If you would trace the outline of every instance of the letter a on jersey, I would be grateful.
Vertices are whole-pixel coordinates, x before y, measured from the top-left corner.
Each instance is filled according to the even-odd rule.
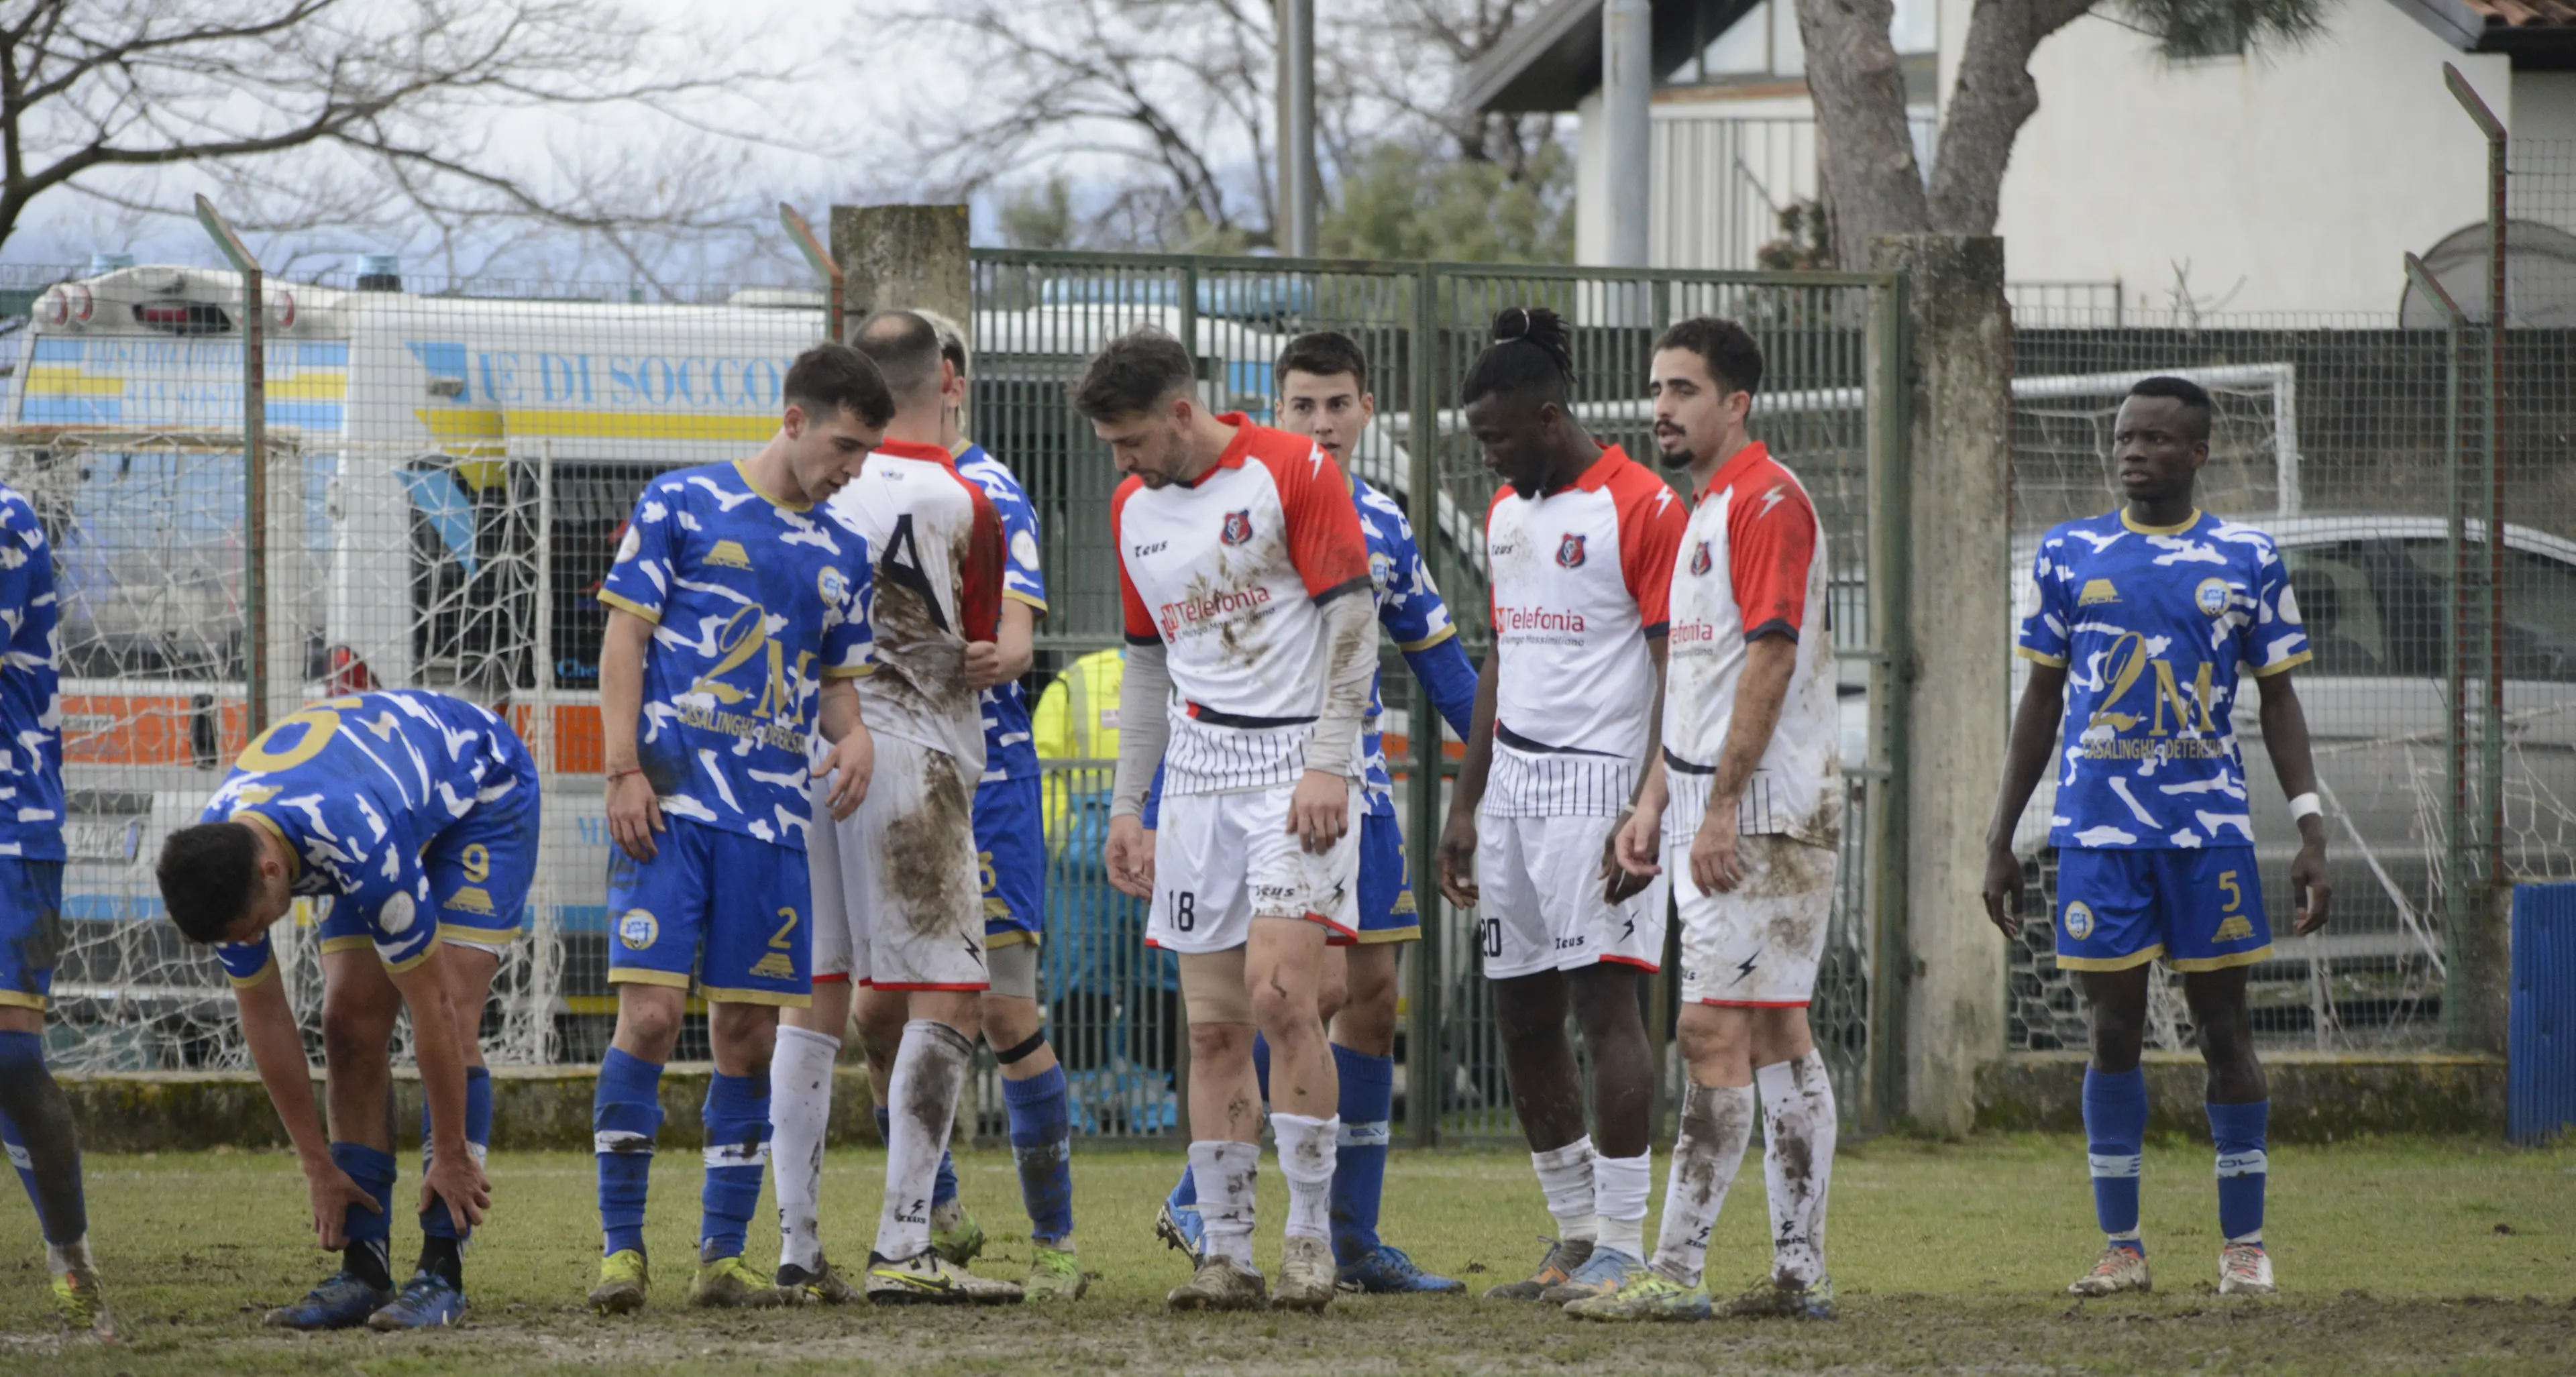
[[[1580,567],[1585,561],[1585,535],[1577,533],[1568,533],[1563,536],[1555,560],[1561,567],[1569,569]]]

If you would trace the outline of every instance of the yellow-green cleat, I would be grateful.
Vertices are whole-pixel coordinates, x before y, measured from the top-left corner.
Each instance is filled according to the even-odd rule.
[[[649,1269],[645,1255],[640,1250],[626,1249],[609,1254],[600,1260],[600,1281],[589,1293],[588,1302],[593,1309],[602,1315],[631,1314],[644,1309],[649,1283]]]
[[[690,1306],[702,1308],[765,1308],[783,1304],[783,1299],[775,1285],[760,1276],[738,1255],[702,1262],[689,1288],[687,1299]]]
[[[1713,1313],[1712,1301],[1703,1285],[1684,1285],[1649,1267],[1628,1275],[1613,1293],[1570,1302],[1564,1308],[1567,1315],[1601,1322],[1632,1322],[1655,1321],[1684,1322],[1707,1320]]]
[[[87,1266],[77,1266],[55,1276],[52,1283],[59,1312],[66,1326],[75,1333],[102,1342],[113,1342],[116,1336],[109,1304],[96,1270]]]
[[[955,1199],[945,1204],[934,1207],[930,1219],[930,1239],[933,1250],[944,1260],[957,1267],[965,1267],[983,1251],[987,1237],[977,1222]]]
[[[1081,1269],[1077,1255],[1071,1247],[1054,1247],[1038,1243],[1024,1287],[1025,1301],[1032,1303],[1071,1301],[1080,1299],[1087,1289],[1088,1277]]]

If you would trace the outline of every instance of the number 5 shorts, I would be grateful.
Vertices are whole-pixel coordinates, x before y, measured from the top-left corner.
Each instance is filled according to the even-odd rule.
[[[867,796],[850,818],[834,822],[829,811],[830,776],[814,786],[815,839],[812,845],[815,981],[849,981],[884,990],[982,991],[989,987],[983,896],[967,778],[954,756],[910,739],[879,732],[875,738],[875,764]]]
[[[1615,906],[1607,902],[1602,864],[1617,818],[1588,816],[1510,817],[1480,813],[1476,877],[1480,893],[1478,925],[1484,972],[1488,978],[1505,979],[1608,962],[1654,971],[1660,968],[1666,925],[1666,880],[1659,875],[1644,891]]]
[[[1837,851],[1779,835],[1742,835],[1736,840],[1741,883],[1725,894],[1703,892],[1690,875],[1689,854],[1693,836],[1666,834],[1664,864],[1674,880],[1682,929],[1681,986],[1684,1001],[1727,1007],[1801,1007],[1809,1004],[1827,938],[1836,886]]]
[[[2100,849],[2069,847],[2059,850],[2056,913],[2058,966],[2072,970],[2117,970],[2142,965],[2162,955],[2176,971],[2190,972],[2253,964],[2270,956],[2272,940],[2262,900],[2254,850],[2250,845],[2185,849]]]
[[[1345,833],[1324,855],[1310,855],[1287,829],[1293,784],[1222,794],[1167,795],[1163,798],[1155,838],[1155,886],[1145,937],[1149,945],[1185,954],[1218,952],[1246,944],[1253,918],[1305,919],[1325,927],[1330,945],[1349,945],[1357,939],[1357,883],[1364,801],[1358,781],[1349,782]]]
[[[810,1004],[810,900],[806,851],[667,814],[654,859],[638,862],[612,843],[607,878],[609,981],[689,988],[693,968],[704,997],[710,1001],[803,1007]]]

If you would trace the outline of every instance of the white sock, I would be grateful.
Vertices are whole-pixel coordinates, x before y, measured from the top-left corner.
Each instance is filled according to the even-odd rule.
[[[1189,1158],[1197,1192],[1207,1256],[1229,1258],[1248,1268],[1253,1267],[1252,1250],[1258,1158],[1258,1145],[1227,1140],[1201,1140],[1190,1143]]]
[[[1270,1116],[1282,1175],[1288,1179],[1289,1203],[1286,1236],[1329,1239],[1330,1194],[1341,1124],[1339,1117],[1321,1119],[1275,1111]]]
[[[1598,1154],[1594,1160],[1596,1249],[1613,1249],[1635,1258],[1643,1256],[1643,1230],[1651,1187],[1651,1154],[1641,1154],[1631,1158],[1614,1158]]]
[[[1551,1215],[1555,1219],[1560,1242],[1590,1242],[1596,1238],[1595,1213],[1594,1148],[1587,1135],[1559,1148],[1532,1154],[1532,1162]]]
[[[1756,1095],[1752,1086],[1705,1087],[1694,1084],[1687,1086],[1674,1150],[1653,1266],[1669,1279],[1691,1286],[1701,1281],[1712,1230],[1747,1147],[1756,1111]]]
[[[771,1160],[776,1174],[776,1197],[782,1241],[780,1263],[814,1271],[822,1254],[819,1238],[819,1183],[840,1040],[820,1032],[784,1025],[778,1027],[770,1073]]]
[[[1838,1129],[1837,1108],[1822,1056],[1812,1049],[1802,1057],[1757,1069],[1756,1080],[1765,1113],[1765,1174],[1775,1246],[1774,1281],[1810,1286],[1824,1275],[1823,1249],[1828,1189]]]
[[[888,1101],[893,1110],[890,1124],[886,1191],[875,1250],[890,1261],[914,1257],[929,1246],[930,1204],[937,1165],[945,1150],[974,1047],[969,1039],[937,1020],[917,1019],[907,1022],[889,1077]]]

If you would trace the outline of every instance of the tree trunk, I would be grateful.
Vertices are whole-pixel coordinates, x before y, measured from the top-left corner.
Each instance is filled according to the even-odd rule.
[[[1857,269],[1870,262],[1870,244],[1880,237],[1928,232],[1934,225],[1907,125],[1903,78],[1891,40],[1892,0],[1798,0],[1797,13],[1807,56],[1807,80],[1817,119],[1818,155],[1825,202],[1832,217],[1834,253],[1838,264]]]
[[[2039,107],[2039,95],[2026,63],[2041,40],[2089,10],[2092,0],[1976,0],[1940,137],[1929,199],[1929,226],[1941,234],[1980,236],[1993,234],[1998,216],[2001,184],[2018,131]],[[1821,1],[1803,0],[1802,8]]]

